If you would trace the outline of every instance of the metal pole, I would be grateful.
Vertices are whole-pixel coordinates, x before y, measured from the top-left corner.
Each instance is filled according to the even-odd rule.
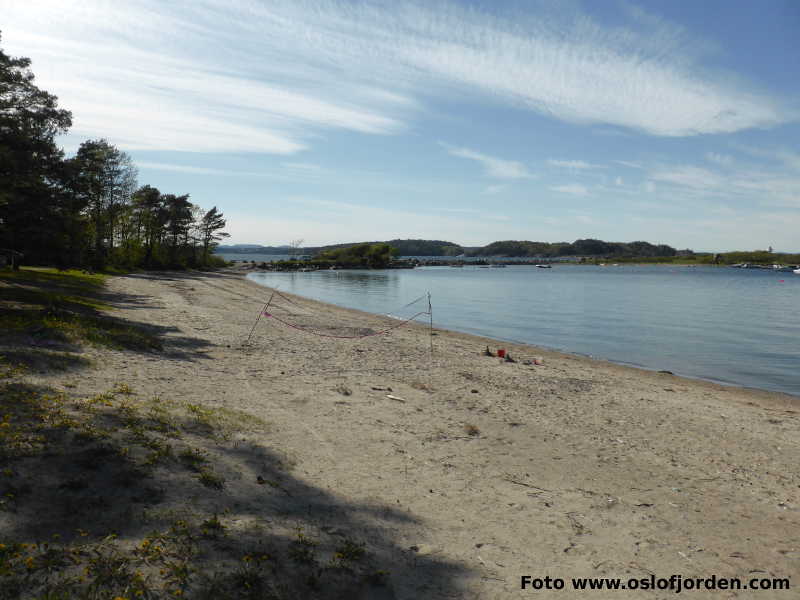
[[[244,344],[249,344],[254,331],[257,324],[260,318],[270,305],[275,293],[274,291],[273,291],[268,301],[264,306],[259,312],[257,317],[252,327],[246,342]]]

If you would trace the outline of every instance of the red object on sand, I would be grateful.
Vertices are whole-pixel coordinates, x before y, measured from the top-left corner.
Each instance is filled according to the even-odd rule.
[[[498,349],[497,354],[498,357],[503,358],[505,357],[506,351],[505,349]]]

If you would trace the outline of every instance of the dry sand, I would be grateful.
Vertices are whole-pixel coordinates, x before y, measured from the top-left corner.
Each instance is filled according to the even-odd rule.
[[[212,274],[144,274],[112,278],[108,286],[120,317],[165,328],[165,353],[147,354],[87,349],[96,364],[78,383],[78,393],[102,391],[121,381],[144,394],[158,394],[166,401],[189,401],[236,408],[270,422],[270,431],[261,442],[293,463],[291,498],[325,532],[344,522],[391,575],[389,588],[365,590],[363,598],[513,598],[534,594],[520,591],[520,577],[630,577],[667,576],[792,577],[793,587],[800,589],[800,398],[718,385],[437,329],[431,359],[427,326],[411,325],[386,334],[352,341],[314,336],[266,319],[259,322],[249,345],[243,344],[269,291],[230,271]],[[290,322],[332,334],[347,334],[349,327],[379,330],[391,320],[294,297],[296,305],[277,297],[271,312]],[[786,592],[699,592],[707,598],[797,598],[798,590]],[[594,592],[588,597],[674,597],[673,593]],[[518,362],[510,363],[482,355],[485,347],[505,347]],[[267,504],[238,506],[242,514],[269,517]],[[574,597],[566,591],[539,593],[538,597]],[[541,356],[544,365],[525,365],[523,360]]]

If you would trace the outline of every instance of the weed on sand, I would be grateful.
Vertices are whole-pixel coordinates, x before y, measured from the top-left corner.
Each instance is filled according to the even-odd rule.
[[[298,529],[293,537],[289,519],[281,526],[272,513],[255,514],[255,523],[243,529],[236,511],[241,509],[244,471],[258,508],[280,491],[260,486],[241,458],[239,441],[230,442],[235,423],[245,422],[242,413],[194,404],[171,403],[160,398],[142,399],[125,383],[86,399],[25,382],[24,368],[0,360],[0,600],[36,598],[59,599],[264,598],[268,599],[353,597],[373,572],[365,544],[336,536],[320,539]],[[248,427],[264,432],[263,423],[248,418]],[[276,465],[272,478],[287,477]],[[230,489],[228,475],[234,475],[235,489]],[[263,466],[269,455],[262,453],[259,459]]]
[[[90,274],[79,271],[57,271],[53,269],[24,268],[19,271],[0,270],[0,330],[6,331],[4,337],[13,336],[25,338],[28,346],[56,349],[73,344],[88,343],[99,346],[140,351],[153,351],[162,349],[158,338],[146,329],[102,313],[113,309],[102,298],[101,292],[106,276],[99,274]]]

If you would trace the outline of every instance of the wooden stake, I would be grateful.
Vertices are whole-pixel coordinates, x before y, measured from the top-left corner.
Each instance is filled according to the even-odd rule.
[[[428,308],[430,328],[430,348],[431,360],[433,357],[433,328],[432,309],[431,296],[430,292],[427,293],[428,301]]]
[[[254,331],[257,324],[259,320],[262,315],[268,308],[274,296],[275,292],[273,291],[268,301],[260,311],[252,327],[246,342],[244,344],[249,344]]]

